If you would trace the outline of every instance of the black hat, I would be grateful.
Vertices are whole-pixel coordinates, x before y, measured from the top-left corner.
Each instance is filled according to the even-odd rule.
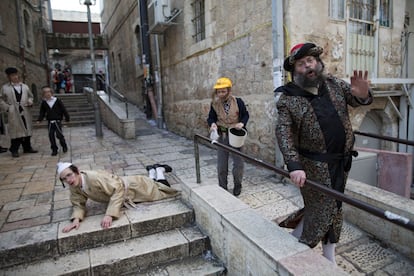
[[[294,68],[294,64],[296,60],[300,59],[306,56],[312,56],[319,57],[321,53],[322,55],[323,49],[324,48],[314,45],[316,44],[310,43],[301,43],[303,44],[298,44],[293,47],[292,48],[290,52],[290,56],[287,57],[284,62],[284,69],[287,71],[292,72]]]
[[[6,74],[8,75],[13,74],[18,72],[18,70],[16,68],[12,67],[8,67],[5,71]]]

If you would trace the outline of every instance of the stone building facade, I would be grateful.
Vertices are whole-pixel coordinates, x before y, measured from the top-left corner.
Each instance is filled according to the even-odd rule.
[[[47,62],[47,53],[46,46],[43,39],[43,34],[45,31],[45,23],[43,19],[47,8],[46,2],[35,0],[18,0],[14,1],[0,1],[0,81],[2,84],[8,81],[7,77],[3,71],[8,67],[16,67],[19,71],[21,78],[32,90],[36,99],[40,99],[40,87],[47,84],[48,69]]]
[[[352,68],[371,71],[370,78],[401,78],[401,33],[404,29],[405,1],[385,1],[381,0],[355,1],[365,3],[366,10],[351,10],[344,0],[305,1],[295,0],[283,1],[283,18],[278,18],[279,23],[272,21],[272,5],[279,1],[271,0],[252,1],[248,0],[176,0],[164,1],[158,0],[159,5],[168,3],[170,10],[177,9],[180,13],[163,32],[151,34],[151,51],[153,61],[160,59],[160,83],[162,87],[162,114],[167,128],[176,133],[190,138],[196,133],[209,135],[206,120],[216,79],[223,76],[229,77],[234,83],[233,94],[243,98],[250,113],[250,120],[247,126],[249,133],[244,149],[248,154],[269,162],[275,162],[276,142],[274,132],[276,116],[273,74],[274,53],[271,46],[275,41],[272,25],[283,24],[285,54],[294,44],[306,41],[313,42],[325,48],[323,58],[327,71],[341,78],[349,78]],[[142,87],[141,42],[137,35],[139,28],[139,1],[128,0],[123,2],[105,1],[102,21],[104,25],[103,30],[108,36],[110,48],[109,54],[111,81],[136,104],[143,107]],[[374,104],[367,108],[351,111],[354,129],[360,128],[370,115],[381,123],[376,131],[381,134],[398,136],[398,118],[388,97],[376,97]],[[389,13],[386,18],[381,15],[381,24],[375,23],[374,16],[380,6]],[[373,20],[372,25],[353,26],[348,22],[365,22],[366,16]],[[369,46],[354,45],[349,41],[369,40]],[[363,53],[369,62],[356,58],[348,53]],[[392,145],[383,144],[383,148],[390,149]],[[157,0],[147,0],[149,5]],[[157,39],[159,51],[155,48]]]
[[[103,10],[101,14],[101,29],[103,34],[107,36],[109,47],[107,52],[108,68],[107,67],[111,85],[135,104],[143,108],[144,104],[144,100],[142,88],[142,82],[143,72],[141,60],[140,35],[140,24],[138,0],[125,0],[123,1],[103,1],[102,6]]]

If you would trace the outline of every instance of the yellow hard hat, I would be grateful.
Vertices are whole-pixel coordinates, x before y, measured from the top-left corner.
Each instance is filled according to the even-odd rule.
[[[223,78],[219,78],[216,82],[214,86],[214,89],[228,88],[232,87],[232,83],[230,79],[226,77],[221,77]]]

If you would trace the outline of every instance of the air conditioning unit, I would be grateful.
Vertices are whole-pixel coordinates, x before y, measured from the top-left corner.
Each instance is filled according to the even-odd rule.
[[[148,5],[148,17],[149,29],[150,33],[157,34],[163,33],[168,27],[170,25],[168,22],[171,17],[171,12],[170,1],[168,0],[150,0],[150,3]]]

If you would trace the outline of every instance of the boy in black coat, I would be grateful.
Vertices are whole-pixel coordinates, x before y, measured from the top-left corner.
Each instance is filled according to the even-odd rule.
[[[41,104],[39,113],[38,122],[42,121],[45,116],[48,121],[48,128],[49,138],[51,145],[52,152],[51,156],[56,156],[58,148],[57,146],[55,136],[59,139],[63,152],[66,153],[68,149],[62,129],[62,120],[64,115],[65,121],[69,122],[70,118],[68,113],[62,101],[59,99],[53,96],[52,88],[48,86],[44,86],[42,89],[43,100]]]

